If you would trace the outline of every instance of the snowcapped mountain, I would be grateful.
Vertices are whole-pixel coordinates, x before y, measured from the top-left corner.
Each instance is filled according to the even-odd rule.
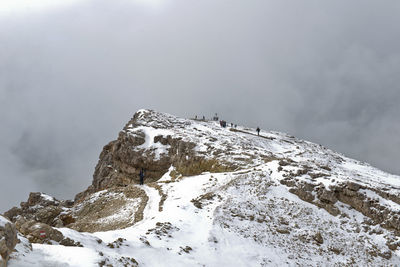
[[[400,266],[400,177],[383,172],[369,165],[349,158],[316,144],[298,139],[283,133],[262,131],[258,136],[255,129],[243,127],[221,127],[219,122],[185,119],[149,110],[139,110],[118,135],[118,139],[105,145],[95,170],[92,184],[72,201],[60,201],[41,193],[32,193],[27,201],[3,214],[14,223],[21,241],[10,256],[9,266],[298,266]],[[144,185],[139,185],[139,173],[142,168],[145,172]]]

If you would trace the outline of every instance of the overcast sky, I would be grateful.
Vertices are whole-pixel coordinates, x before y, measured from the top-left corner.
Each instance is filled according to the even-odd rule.
[[[1,0],[0,12],[0,213],[26,200],[30,191],[42,191],[60,198],[72,198],[91,183],[92,174],[103,146],[117,137],[119,131],[139,108],[149,108],[185,117],[196,115],[210,117],[217,112],[229,122],[271,130],[283,131],[304,139],[313,141],[392,173],[400,174],[400,122],[400,1],[338,0],[324,1],[306,0],[117,0],[113,1],[97,0],[51,1]]]

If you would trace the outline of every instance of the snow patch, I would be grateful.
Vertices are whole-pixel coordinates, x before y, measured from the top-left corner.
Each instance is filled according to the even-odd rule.
[[[45,200],[53,202],[55,201],[55,198],[46,194],[42,193],[41,194],[41,198],[43,198]]]
[[[8,223],[11,223],[9,220],[4,217],[0,215],[0,227],[6,227],[4,226]]]

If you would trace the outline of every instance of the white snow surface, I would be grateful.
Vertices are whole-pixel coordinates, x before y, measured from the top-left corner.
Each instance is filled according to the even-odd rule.
[[[117,266],[132,266],[132,257],[142,266],[345,266],[400,266],[400,253],[398,249],[392,251],[389,260],[383,256],[373,256],[371,251],[377,251],[383,255],[389,252],[385,243],[388,237],[400,243],[400,239],[378,225],[372,227],[367,231],[361,226],[366,217],[347,205],[338,203],[337,207],[344,215],[334,217],[326,211],[300,199],[279,182],[284,178],[279,169],[279,158],[289,158],[299,166],[308,165],[315,172],[326,174],[317,178],[315,182],[323,184],[327,187],[341,182],[350,181],[376,188],[385,188],[386,192],[398,194],[400,187],[400,177],[383,172],[367,164],[356,161],[318,145],[292,137],[283,133],[263,131],[257,137],[255,129],[239,127],[233,131],[228,128],[221,128],[217,122],[205,122],[177,118],[170,115],[141,110],[137,126],[128,125],[128,132],[134,134],[138,131],[145,132],[146,142],[140,148],[153,149],[160,156],[169,149],[153,141],[156,135],[179,137],[195,143],[197,152],[207,157],[233,162],[242,161],[238,170],[224,173],[209,173],[172,180],[169,173],[173,170],[173,166],[157,183],[167,197],[160,212],[161,194],[155,188],[145,185],[141,187],[149,198],[142,220],[131,227],[108,232],[82,233],[66,228],[58,228],[65,236],[81,243],[84,247],[67,247],[59,245],[46,245],[34,244],[31,252],[15,253],[8,266],[98,266],[100,262]],[[391,209],[400,211],[400,204],[383,199],[374,192],[365,189],[365,194]],[[287,166],[290,171],[296,172],[301,167]],[[310,176],[306,174],[297,178],[310,181]],[[324,239],[322,243],[316,242],[318,234]],[[109,244],[114,244],[112,249]]]
[[[154,152],[156,156],[156,160],[158,160],[159,159],[161,154],[166,154],[169,147],[170,146],[165,146],[160,143],[155,143],[154,141],[154,137],[157,136],[164,136],[173,135],[173,132],[169,130],[163,129],[155,129],[151,127],[148,127],[142,126],[133,129],[129,127],[128,131],[132,134],[134,134],[138,132],[141,132],[145,134],[145,143],[135,148],[138,149],[143,149],[150,150]]]
[[[4,217],[0,215],[0,227],[4,227],[7,223],[10,223],[10,221]]]

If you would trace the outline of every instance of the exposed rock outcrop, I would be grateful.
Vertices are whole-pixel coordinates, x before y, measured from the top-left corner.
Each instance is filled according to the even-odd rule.
[[[17,219],[22,218],[25,220],[30,221],[30,220],[43,223],[55,227],[55,226],[59,227],[66,226],[69,222],[64,219],[65,217],[64,211],[66,211],[73,206],[73,201],[68,200],[64,201],[60,201],[50,196],[37,192],[31,192],[27,201],[28,202],[22,202],[19,207],[14,207],[8,211],[3,214],[13,222],[16,223]]]
[[[280,181],[283,184],[288,186],[291,193],[295,194],[301,199],[324,209],[334,216],[340,215],[340,211],[335,204],[336,202],[346,204],[365,215],[370,219],[369,223],[374,225],[378,224],[389,230],[393,230],[396,235],[400,237],[400,214],[397,210],[393,209],[386,205],[382,204],[379,200],[379,196],[386,202],[398,200],[394,195],[386,193],[385,188],[373,187],[369,187],[352,181],[337,183],[328,187],[322,184],[315,183],[312,178],[308,181],[304,179],[300,180],[295,177],[308,173],[299,171],[294,174],[292,172],[285,178]],[[375,193],[377,195],[373,198],[367,196]]]
[[[68,200],[64,201],[60,201],[52,197],[42,193],[36,192],[32,192],[26,202],[22,202],[19,208],[15,207],[4,213],[5,217],[12,221],[14,226],[21,234],[27,238],[30,243],[43,243],[50,244],[53,242],[59,243],[68,246],[77,246],[80,245],[73,240],[64,237],[62,233],[53,227],[64,227],[76,221],[71,215],[71,208],[73,205],[73,201]]]
[[[120,186],[125,186],[130,184],[139,183],[139,173],[142,168],[145,169],[145,182],[148,183],[156,181],[164,175],[172,165],[183,175],[196,175],[205,171],[218,172],[236,169],[238,165],[214,158],[207,158],[204,154],[195,150],[196,144],[193,140],[174,134],[174,129],[187,127],[188,120],[180,121],[181,120],[172,121],[165,113],[160,118],[160,113],[149,110],[141,110],[130,120],[119,134],[117,139],[104,146],[95,169],[92,183],[87,190],[76,195],[75,200],[77,201],[82,200],[85,196],[104,189]],[[151,127],[152,131],[150,134],[146,132]]]
[[[1,254],[0,262],[0,266],[3,267],[7,266],[7,263],[10,255],[14,249],[18,241],[16,228],[14,224],[2,216],[0,214],[0,256]]]
[[[18,218],[15,224],[16,229],[24,236],[27,238],[30,243],[50,244],[57,243],[67,246],[81,246],[79,242],[75,242],[75,241],[69,238],[64,236],[61,232],[47,224],[39,222],[32,220],[27,220],[22,217],[18,217]]]
[[[50,239],[56,242],[61,242],[64,238],[63,234],[59,231],[46,224],[31,220],[29,221],[19,221],[18,223],[19,227],[19,231],[32,243],[50,243]]]
[[[78,231],[91,232],[107,231],[111,230],[122,229],[133,225],[143,219],[143,211],[148,201],[148,197],[144,191],[136,186],[132,185],[125,187],[116,187],[111,189],[98,192],[88,196],[84,199],[71,210],[70,216],[76,220],[72,223],[67,226]]]

